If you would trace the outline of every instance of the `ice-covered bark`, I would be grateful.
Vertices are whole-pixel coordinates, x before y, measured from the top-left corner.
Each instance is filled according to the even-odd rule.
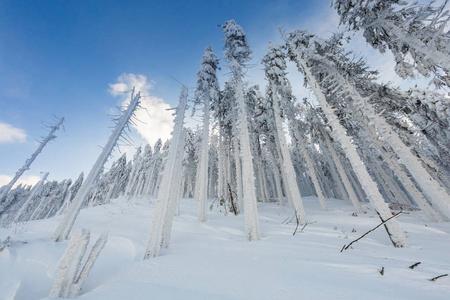
[[[298,186],[296,178],[296,174],[293,165],[290,153],[287,145],[286,138],[281,117],[280,115],[281,113],[279,105],[279,100],[277,92],[275,90],[273,97],[273,105],[275,124],[278,139],[281,153],[280,158],[282,166],[281,169],[284,174],[283,181],[288,200],[293,207],[296,215],[301,224],[302,223],[306,222],[305,213],[301,196]],[[321,204],[325,206],[322,193],[320,198]],[[320,187],[318,193],[321,193]],[[275,88],[275,84],[273,87]]]
[[[386,220],[393,215],[388,206],[385,202],[376,184],[369,174],[366,166],[359,155],[354,144],[332,109],[328,103],[324,94],[321,89],[320,84],[312,73],[308,60],[308,50],[300,47],[307,47],[311,37],[303,32],[293,32],[290,36],[287,42],[289,49],[291,58],[296,62],[299,69],[305,76],[305,80],[313,92],[322,109],[328,120],[330,125],[333,129],[332,135],[339,141],[351,164],[373,207],[380,215],[383,220]],[[399,247],[403,247],[406,243],[406,238],[405,234],[401,229],[399,225],[395,220],[391,220],[385,227],[394,246]]]
[[[206,209],[208,194],[208,161],[209,147],[208,149],[210,118],[210,105],[215,102],[219,95],[219,88],[216,73],[218,66],[218,61],[210,46],[205,51],[202,60],[201,68],[197,75],[198,77],[195,98],[195,102],[203,105],[203,123],[200,154],[199,157],[199,163],[197,168],[197,172],[194,197],[198,202],[198,216],[200,221],[202,222],[206,221]]]
[[[56,298],[61,297],[66,298],[70,296],[70,290],[73,283],[81,266],[81,263],[89,242],[90,234],[88,230],[82,230],[81,232],[73,235],[70,240],[67,248],[60,261],[55,274],[53,284],[50,291],[49,298]]]
[[[306,164],[308,173],[309,173],[312,182],[318,198],[320,205],[323,209],[326,208],[325,198],[319,181],[319,177],[317,173],[316,168],[308,152],[308,151],[304,145],[300,145],[299,147]]]
[[[80,232],[73,235],[70,240],[68,246],[59,263],[55,273],[54,280],[49,295],[50,298],[72,298],[77,296],[80,292],[83,284],[86,280],[94,264],[105,245],[108,238],[106,233],[102,234],[98,239],[89,252],[89,253],[85,259],[87,249],[90,239],[90,235],[89,231],[84,229]]]
[[[97,240],[91,249],[86,260],[83,265],[72,284],[69,293],[69,297],[75,297],[80,294],[82,287],[94,265],[101,252],[105,246],[107,242],[108,238],[108,233],[103,233]]]
[[[237,203],[239,203],[239,207],[243,207],[243,192],[242,171],[242,167],[240,155],[240,151],[239,142],[237,137],[233,137],[232,139],[233,149],[234,160],[235,172],[236,189],[236,193],[235,197],[237,198]]]
[[[263,59],[263,63],[265,67],[266,77],[269,83],[268,90],[268,97],[271,97],[272,103],[273,116],[275,133],[274,133],[279,149],[279,155],[281,166],[281,171],[283,175],[283,181],[288,200],[293,207],[297,218],[301,223],[305,223],[305,214],[302,199],[296,178],[297,178],[293,165],[291,155],[289,151],[283,126],[283,123],[281,107],[285,108],[284,115],[288,114],[292,115],[292,112],[286,113],[286,110],[292,109],[291,102],[293,99],[289,83],[286,77],[286,71],[285,54],[278,48],[274,47],[270,47]],[[323,197],[319,198],[324,205],[323,196],[319,187],[318,194]]]
[[[78,215],[83,203],[88,195],[91,188],[104,166],[107,160],[117,143],[125,128],[128,124],[140,102],[140,93],[134,94],[134,89],[131,95],[131,100],[127,108],[118,120],[116,125],[107,143],[87,176],[69,207],[66,214],[57,228],[54,235],[55,242],[67,239]]]
[[[178,189],[181,184],[181,179],[179,175],[183,157],[180,152],[184,147],[183,124],[187,101],[188,93],[187,88],[183,87],[181,93],[179,103],[176,112],[173,131],[167,159],[162,176],[161,182],[153,214],[150,237],[145,253],[144,259],[159,256],[160,251],[162,246],[167,246],[169,242],[169,231],[170,231],[177,200],[179,193]]]
[[[340,158],[331,142],[327,132],[323,132],[324,139],[327,147],[333,159],[334,163],[346,190],[350,200],[355,208],[356,212],[362,212],[361,204],[354,188],[351,183],[342,163]]]
[[[240,156],[242,164],[243,207],[244,207],[245,228],[247,237],[250,241],[259,239],[259,226],[253,163],[253,159],[251,151],[248,127],[247,112],[244,96],[243,75],[243,66],[249,60],[250,52],[244,31],[234,20],[230,20],[223,25],[223,29],[225,36],[225,55],[229,63],[232,75],[232,81],[234,92],[238,106],[238,122],[239,130]]]
[[[3,209],[1,205],[2,202],[17,181],[23,174],[23,173],[29,169],[31,165],[47,144],[51,141],[56,138],[55,132],[60,129],[64,122],[64,118],[60,118],[56,124],[50,127],[50,130],[47,136],[43,138],[38,147],[28,160],[27,159],[23,166],[19,169],[11,180],[6,186],[2,187],[0,195],[0,214],[2,213]]]
[[[413,199],[418,206],[431,220],[436,221],[442,221],[442,217],[431,207],[427,200],[424,196],[422,192],[417,189],[416,185],[400,166],[397,159],[392,157],[392,154],[387,153],[383,151],[381,153],[384,160],[388,163],[390,168],[391,168],[399,180]]]
[[[413,154],[408,146],[406,146],[392,127],[384,118],[378,115],[372,105],[365,98],[360,95],[353,85],[348,82],[342,75],[335,71],[331,75],[335,81],[339,83],[340,87],[352,98],[354,107],[360,111],[368,120],[368,126],[373,126],[372,130],[376,129],[379,137],[388,143],[397,154],[402,164],[406,167],[420,187],[431,201],[448,220],[450,217],[450,196],[442,186],[427,171],[417,156]]]

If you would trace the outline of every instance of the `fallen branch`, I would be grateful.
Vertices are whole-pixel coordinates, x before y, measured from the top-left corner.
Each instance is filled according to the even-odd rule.
[[[296,233],[299,226],[299,222],[300,224],[299,219],[297,213],[295,212],[296,221],[296,225],[295,229],[293,233],[293,235],[294,237]],[[308,224],[306,223],[305,223],[304,227]]]
[[[431,281],[435,281],[440,278],[448,276],[448,274],[443,274],[438,276],[437,276],[430,279],[428,280]]]
[[[417,262],[409,266],[410,269],[414,269],[416,267],[421,264],[421,262]]]
[[[393,215],[379,224],[362,235],[356,239],[352,241],[347,245],[345,245],[341,248],[340,252],[343,252],[344,250],[348,250],[352,244],[353,244],[360,240],[381,226],[385,225],[388,221],[396,217],[402,213],[401,211]]]
[[[299,232],[303,232],[307,225],[313,224],[318,222],[314,221],[312,222],[306,222],[299,231]],[[298,219],[297,215],[296,213],[296,218],[297,222],[295,230],[293,233],[293,237],[295,235],[298,229],[300,223]]]

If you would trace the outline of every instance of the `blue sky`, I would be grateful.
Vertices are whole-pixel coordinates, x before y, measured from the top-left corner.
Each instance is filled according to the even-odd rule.
[[[1,139],[7,130],[0,131],[0,176],[11,176],[36,147],[35,140],[47,132],[41,122],[51,122],[54,115],[66,117],[65,129],[43,152],[27,175],[36,176],[43,171],[50,171],[50,178],[60,179],[75,176],[82,171],[87,171],[94,161],[110,132],[111,123],[109,114],[123,99],[112,96],[108,87],[123,73],[143,74],[152,84],[150,94],[172,105],[176,103],[179,91],[177,80],[193,88],[203,49],[210,44],[221,58],[223,38],[219,25],[232,17],[245,28],[254,53],[254,62],[248,77],[255,82],[263,83],[261,68],[258,64],[268,42],[279,40],[278,28],[290,29],[300,27],[322,34],[328,34],[337,29],[337,17],[330,7],[330,0],[302,1],[231,1],[61,1],[15,1],[1,0],[0,5],[0,105],[0,122],[16,128],[20,132]],[[391,67],[391,58],[384,56],[376,62],[378,68],[386,69],[386,80],[395,80]],[[379,55],[370,49],[365,49],[362,42],[354,48],[365,55]],[[222,60],[221,80],[226,76],[226,68]],[[305,92],[299,87],[296,91],[300,93]],[[141,142],[137,136],[136,145]]]

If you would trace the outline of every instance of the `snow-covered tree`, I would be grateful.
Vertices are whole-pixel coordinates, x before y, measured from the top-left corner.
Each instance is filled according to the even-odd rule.
[[[187,88],[183,87],[181,93],[179,103],[176,109],[176,114],[174,124],[174,128],[168,154],[161,181],[161,185],[158,194],[152,220],[152,224],[150,238],[145,252],[144,259],[157,256],[159,255],[162,246],[168,246],[170,237],[170,233],[177,203],[181,187],[181,174],[180,170],[182,166],[184,146],[184,139],[183,126],[188,94]]]
[[[201,145],[199,165],[198,164],[197,172],[194,197],[198,202],[198,216],[200,221],[202,222],[206,221],[206,209],[208,193],[208,157],[209,152],[208,148],[210,116],[210,104],[216,102],[219,95],[219,86],[216,73],[218,66],[218,60],[210,46],[205,51],[202,59],[201,68],[197,74],[197,85],[195,95],[195,104],[203,104],[203,124]]]
[[[297,217],[301,223],[305,223],[305,214],[301,196],[297,183],[296,176],[283,127],[282,110],[283,106],[285,115],[289,114],[285,111],[292,110],[292,103],[293,99],[289,83],[286,77],[286,68],[285,55],[280,48],[274,47],[270,47],[263,59],[263,63],[265,67],[265,72],[268,83],[268,95],[271,99],[274,118],[275,136],[280,149],[280,158],[282,166],[283,180],[288,199],[295,211]],[[321,204],[324,200],[320,196]],[[319,188],[318,193],[322,195]]]
[[[327,101],[327,97],[321,86],[321,79],[328,74],[319,75],[319,72],[314,72],[316,67],[321,65],[323,58],[322,56],[317,56],[314,36],[303,31],[295,31],[287,36],[287,45],[290,57],[297,65],[299,69],[305,76],[305,81],[313,91],[315,96],[328,120],[329,124],[333,129],[333,134],[336,140],[339,141],[347,156],[361,184],[371,203],[383,220],[393,216],[375,182],[369,174],[368,170],[345,128],[343,127],[334,111]],[[385,225],[388,234],[394,246],[399,247],[405,246],[406,238],[398,223],[394,220]]]
[[[253,240],[259,239],[259,226],[257,208],[257,204],[253,163],[253,159],[250,146],[250,137],[248,129],[248,124],[246,108],[244,97],[243,72],[245,65],[250,59],[251,52],[243,29],[233,20],[229,20],[222,25],[225,36],[225,57],[227,58],[232,75],[232,83],[239,110],[238,113],[240,157],[242,162],[242,173],[243,199],[245,223],[245,228],[248,239]]]
[[[438,86],[445,85],[450,86],[450,34],[448,30],[449,13],[446,9],[447,0],[437,7],[433,1],[426,5],[417,3],[411,4],[406,1],[396,0],[368,0],[364,1],[350,0],[334,0],[334,5],[340,17],[341,24],[345,24],[352,30],[362,30],[364,38],[373,47],[383,52],[388,48],[392,53],[396,61],[395,71],[402,77],[412,76],[414,69],[424,76],[434,75],[434,83]]]

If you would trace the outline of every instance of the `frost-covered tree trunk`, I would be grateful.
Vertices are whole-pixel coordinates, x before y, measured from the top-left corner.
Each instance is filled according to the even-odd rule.
[[[187,88],[183,87],[182,89],[174,123],[174,128],[167,158],[162,176],[161,182],[153,214],[150,237],[145,253],[144,259],[159,256],[160,251],[162,246],[167,246],[169,242],[169,236],[174,212],[176,205],[178,194],[178,189],[181,184],[180,178],[176,173],[181,173],[179,169],[181,165],[183,157],[181,154],[181,149],[184,149],[183,124],[187,101],[188,93]]]
[[[74,234],[70,240],[67,248],[59,264],[55,274],[55,278],[49,295],[51,299],[61,297],[66,298],[70,296],[71,287],[81,266],[82,259],[85,254],[90,238],[90,234],[88,230],[83,230],[79,233]]]
[[[244,99],[242,83],[240,78],[236,78],[236,94],[239,106],[239,130],[240,152],[240,156],[242,164],[242,186],[243,188],[242,199],[244,210],[245,224],[247,236],[249,240],[255,240],[259,239],[259,228],[256,193],[252,152],[251,154],[246,109]]]
[[[287,144],[284,129],[283,131],[283,126],[279,104],[278,92],[275,90],[273,94],[273,105],[275,124],[281,155],[280,159],[282,166],[281,170],[284,174],[283,181],[287,195],[288,200],[293,207],[295,211],[296,216],[301,224],[306,223],[305,217],[305,213],[302,198],[298,186],[296,178],[296,174],[293,165],[292,160]]]
[[[324,142],[322,137],[319,141],[319,145],[324,155],[328,168],[330,171],[333,183],[335,186],[340,197],[344,200],[350,200],[344,186],[341,178],[340,177],[330,152],[326,146],[325,147]]]
[[[358,197],[354,188],[351,183],[342,163],[340,158],[336,152],[335,148],[331,143],[330,138],[326,132],[323,132],[323,134],[326,146],[329,151],[336,166],[336,168],[344,185],[346,191],[347,191],[349,198],[353,205],[357,213],[362,212],[362,208]]]
[[[89,193],[92,186],[98,177],[117,142],[133,115],[140,102],[140,93],[134,94],[134,89],[131,95],[131,100],[126,110],[122,114],[115,127],[107,143],[81,186],[74,199],[70,205],[66,214],[57,228],[54,235],[55,242],[67,239],[84,202]]]
[[[318,198],[321,208],[324,209],[326,208],[326,204],[325,199],[316,169],[315,165],[311,159],[311,158],[305,146],[300,141],[299,145],[300,151],[305,162],[306,163],[307,171],[312,182]]]
[[[377,130],[379,137],[388,143],[397,154],[402,164],[406,167],[420,187],[424,192],[433,204],[435,204],[448,220],[450,217],[450,196],[437,180],[434,179],[427,171],[417,156],[413,154],[408,146],[406,146],[392,127],[384,118],[378,115],[373,107],[365,98],[360,95],[353,85],[346,82],[344,77],[335,71],[332,75],[349,94],[349,96],[353,99],[355,108],[360,111],[367,117],[369,126],[374,126],[368,130]]]
[[[225,162],[225,152],[223,138],[219,128],[219,132],[218,153],[218,190],[217,188],[218,194],[218,199],[226,199],[226,185],[225,181],[226,175],[225,176],[226,171]]]
[[[182,179],[182,172],[176,172],[173,180],[170,198],[169,207],[168,211],[167,220],[164,225],[164,229],[163,237],[162,246],[167,248],[169,245],[171,236],[173,221],[176,211],[177,206],[181,200],[181,192],[180,194]],[[182,159],[184,152],[184,147],[185,139],[184,130],[183,128],[178,148],[178,152],[176,157],[176,161],[175,170],[182,170]]]
[[[55,125],[51,126],[48,135],[40,142],[38,147],[28,160],[27,159],[23,166],[19,169],[11,180],[6,186],[2,187],[0,195],[0,203],[2,202],[14,185],[23,174],[25,171],[29,170],[31,165],[44,148],[48,143],[56,138],[55,132],[63,125],[64,119],[65,118],[61,118]],[[0,204],[0,214],[2,213],[3,209]]]
[[[442,221],[443,219],[439,213],[430,205],[425,197],[421,191],[419,191],[416,185],[402,168],[399,162],[394,153],[388,153],[387,151],[381,150],[380,153],[383,159],[388,165],[400,182],[405,188],[414,201],[423,212],[427,215],[430,220],[437,221]],[[380,142],[378,139],[374,139],[375,144]],[[379,144],[377,146],[381,149],[386,149]]]
[[[94,265],[101,252],[105,246],[107,242],[108,238],[108,233],[103,233],[97,240],[91,249],[84,263],[76,277],[71,287],[69,295],[71,297],[75,297],[80,294],[82,287]]]
[[[243,191],[242,172],[242,168],[241,164],[240,151],[239,142],[237,137],[233,137],[232,139],[233,145],[233,150],[235,166],[235,172],[236,178],[235,176],[236,186],[236,197],[237,202],[239,205],[239,207],[243,207]]]
[[[85,258],[87,249],[90,239],[90,233],[86,230],[82,230],[80,233],[74,234],[70,240],[67,248],[59,263],[49,295],[50,298],[72,298],[77,296],[81,291],[82,285],[86,280],[94,264],[107,241],[108,237],[106,233],[102,234],[98,239],[89,252],[86,259]]]
[[[320,86],[311,71],[305,58],[306,53],[300,53],[296,48],[294,35],[294,44],[288,43],[292,56],[299,68],[304,74],[308,84],[313,91],[315,96],[333,129],[333,135],[341,144],[356,174],[368,197],[371,204],[380,215],[383,220],[386,220],[393,215],[388,206],[385,202],[376,184],[370,176],[366,166],[359,155],[354,144],[352,143],[351,139],[347,134],[345,129],[340,123],[333,110],[328,103],[325,96],[321,90]],[[390,239],[395,247],[403,247],[406,243],[406,237],[396,220],[392,220],[385,224]]]
[[[209,151],[208,145],[209,139],[210,107],[211,103],[215,103],[219,97],[219,87],[216,72],[218,65],[218,60],[211,47],[205,48],[205,51],[202,60],[201,68],[197,75],[198,76],[195,97],[195,103],[197,104],[201,103],[203,106],[203,123],[200,152],[196,178],[194,198],[198,203],[198,217],[200,222],[206,222],[206,210],[208,195],[208,173]]]
[[[244,88],[242,79],[243,75],[243,66],[250,58],[250,50],[247,43],[245,34],[240,26],[236,24],[234,20],[229,20],[222,26],[225,34],[225,51],[229,64],[231,70],[234,93],[238,107],[238,120],[240,151],[240,155],[242,166],[243,205],[244,209],[245,229],[248,240],[255,240],[259,239],[259,226],[255,185],[255,181],[253,163],[253,157],[251,152],[250,139],[247,116],[247,110],[244,95]]]

